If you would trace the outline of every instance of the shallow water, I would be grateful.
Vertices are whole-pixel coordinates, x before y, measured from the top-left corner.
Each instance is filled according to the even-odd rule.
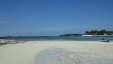
[[[63,37],[59,36],[30,36],[24,37],[26,36],[22,37],[12,37],[8,38],[10,37],[5,37],[5,39],[10,39],[23,40],[34,41],[38,41],[51,40],[64,40],[77,41],[99,41],[103,39],[103,38],[107,40],[113,41],[113,36],[96,36],[90,37],[76,36],[61,36]]]

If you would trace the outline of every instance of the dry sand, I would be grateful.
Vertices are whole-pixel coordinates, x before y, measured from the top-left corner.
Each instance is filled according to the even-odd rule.
[[[25,43],[11,44],[0,46],[0,64],[113,64],[113,42],[106,43],[106,42],[89,41],[29,41]]]

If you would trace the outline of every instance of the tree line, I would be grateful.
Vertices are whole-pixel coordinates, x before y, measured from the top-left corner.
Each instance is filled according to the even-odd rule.
[[[88,35],[113,35],[113,31],[108,31],[104,29],[102,30],[96,30],[86,31],[85,34]]]

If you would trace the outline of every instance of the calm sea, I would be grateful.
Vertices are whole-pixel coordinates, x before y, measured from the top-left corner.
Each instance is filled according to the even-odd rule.
[[[23,40],[34,41],[38,41],[51,40],[65,40],[78,41],[99,41],[103,38],[108,40],[113,41],[113,36],[94,36],[92,37],[88,36],[90,37],[86,36],[88,37],[78,36],[28,36],[24,37],[5,37],[6,39],[10,39]]]

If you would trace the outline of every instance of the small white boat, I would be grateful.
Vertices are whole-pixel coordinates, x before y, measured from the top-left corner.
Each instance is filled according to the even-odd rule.
[[[100,40],[100,42],[109,42],[111,40]]]

